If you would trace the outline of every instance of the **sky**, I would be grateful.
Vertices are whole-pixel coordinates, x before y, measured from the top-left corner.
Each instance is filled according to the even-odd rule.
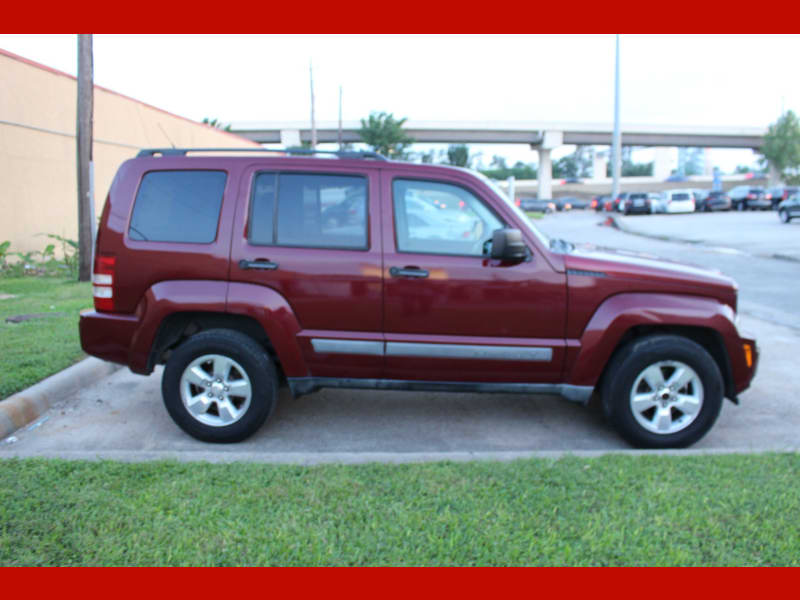
[[[415,120],[540,121],[611,122],[613,117],[614,35],[435,35],[406,36],[384,35],[240,35],[230,36],[186,35],[94,35],[95,83],[191,119],[217,118],[223,121],[309,121],[309,62],[313,62],[317,120],[338,119],[338,88],[343,87],[343,119],[356,120],[378,110]],[[800,51],[800,36],[680,35],[621,35],[621,121],[632,123],[687,125],[765,126],[776,120],[784,108],[800,112],[800,79],[793,76]],[[71,74],[76,74],[76,35],[0,35],[0,47]],[[502,153],[512,160],[536,161],[536,153],[525,146],[474,146],[488,158]],[[713,150],[713,160],[726,170],[738,164],[750,164],[757,158],[751,151]],[[647,151],[640,152],[635,160],[647,159]],[[565,146],[555,157],[572,150]]]

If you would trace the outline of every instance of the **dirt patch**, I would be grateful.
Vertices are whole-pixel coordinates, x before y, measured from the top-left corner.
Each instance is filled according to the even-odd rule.
[[[10,323],[20,323],[25,321],[44,318],[56,316],[62,316],[66,314],[62,312],[54,312],[50,313],[38,313],[19,315],[5,318],[5,322]]]

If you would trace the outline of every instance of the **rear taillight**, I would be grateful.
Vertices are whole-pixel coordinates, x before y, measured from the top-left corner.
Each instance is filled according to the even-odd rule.
[[[110,312],[114,310],[114,276],[116,259],[112,256],[107,256],[97,255],[95,259],[93,278],[92,276],[94,304],[95,309],[99,311],[108,311]]]
[[[765,198],[769,200],[770,199],[772,198],[772,194],[768,193],[765,196]]]
[[[756,198],[755,194],[753,194],[751,193],[747,195],[747,199],[754,199]]]
[[[516,200],[515,198],[515,205],[518,207],[522,206],[521,205],[521,201],[518,197]]]

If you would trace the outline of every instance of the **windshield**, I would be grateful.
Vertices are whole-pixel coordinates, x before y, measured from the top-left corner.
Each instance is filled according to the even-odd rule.
[[[469,171],[483,182],[501,199],[513,210],[527,229],[535,235],[545,247],[550,247],[550,242],[549,238],[536,228],[524,212],[511,201],[506,193],[499,187],[495,181],[476,171]]]

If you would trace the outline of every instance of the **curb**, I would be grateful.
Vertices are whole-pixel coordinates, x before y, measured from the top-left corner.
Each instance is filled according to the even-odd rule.
[[[652,234],[639,231],[631,228],[626,224],[621,223],[618,216],[611,214],[608,218],[612,227],[625,233],[656,240],[686,244],[691,245],[704,245],[708,243],[703,240],[694,240],[664,235]],[[754,254],[739,250],[744,254],[754,257],[795,262],[800,262],[800,257],[777,253],[758,253]]]
[[[346,465],[373,464],[401,464],[447,462],[504,462],[533,459],[559,459],[568,457],[595,458],[606,456],[674,456],[678,457],[699,456],[744,455],[775,453],[798,453],[800,446],[782,446],[770,449],[730,448],[693,448],[652,450],[630,449],[493,451],[400,452],[257,452],[253,451],[239,452],[157,450],[105,450],[85,451],[79,450],[32,452],[15,450],[7,452],[4,457],[57,459],[75,461],[113,461],[125,463],[141,463],[155,461],[171,461],[183,463],[199,463],[218,464],[241,463],[281,464],[306,466],[331,464]]]
[[[0,401],[0,439],[4,439],[20,428],[36,420],[56,402],[76,391],[84,385],[115,372],[123,366],[90,357],[55,374],[14,395]]]

